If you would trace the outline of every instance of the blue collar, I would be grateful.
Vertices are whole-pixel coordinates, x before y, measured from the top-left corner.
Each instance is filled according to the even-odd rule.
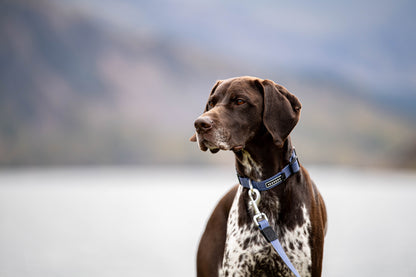
[[[296,154],[295,150],[293,149],[289,164],[283,168],[283,170],[271,177],[265,180],[259,182],[251,181],[253,188],[260,190],[258,191],[263,191],[271,189],[279,185],[292,175],[300,170],[300,166]],[[241,185],[246,188],[250,188],[250,178],[242,177],[237,174],[237,176]]]

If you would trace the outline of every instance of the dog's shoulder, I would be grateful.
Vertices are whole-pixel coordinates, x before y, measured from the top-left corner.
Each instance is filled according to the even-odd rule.
[[[218,203],[208,221],[200,242],[197,255],[197,260],[198,268],[197,266],[198,276],[216,276],[218,273],[218,268],[222,261],[224,253],[224,249],[226,238],[226,233],[228,216],[236,194],[239,185],[235,185],[226,193]]]

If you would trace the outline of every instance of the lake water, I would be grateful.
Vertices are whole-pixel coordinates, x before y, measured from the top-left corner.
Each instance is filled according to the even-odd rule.
[[[0,170],[0,277],[97,276],[195,276],[195,255],[198,241],[207,219],[218,200],[236,181],[233,170],[228,168],[107,168],[38,169]],[[325,247],[323,276],[416,276],[416,235],[416,173],[401,171],[372,171],[355,169],[313,167],[309,169],[327,204],[329,224]]]

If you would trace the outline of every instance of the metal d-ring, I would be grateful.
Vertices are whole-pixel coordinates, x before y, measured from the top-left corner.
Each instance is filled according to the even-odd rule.
[[[251,179],[249,179],[249,184],[250,188],[248,192],[250,199],[256,203],[256,205],[260,205],[259,204],[261,197],[259,190],[254,188]],[[253,198],[254,196],[255,194],[255,198]]]
[[[250,197],[249,205],[253,208],[254,212],[253,220],[258,226],[259,222],[259,219],[267,219],[266,215],[259,210],[258,206],[260,202],[261,196],[261,195],[258,189],[253,188],[251,181],[250,179],[250,188],[248,191],[249,199]]]
[[[259,190],[252,188],[250,190],[249,188],[248,194],[250,198],[251,201],[249,202],[253,202],[257,205],[255,206],[259,205],[261,199],[261,195],[259,191]]]

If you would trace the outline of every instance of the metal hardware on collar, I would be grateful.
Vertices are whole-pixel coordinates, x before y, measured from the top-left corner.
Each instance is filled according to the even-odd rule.
[[[260,191],[264,191],[275,187],[281,184],[293,174],[300,170],[299,162],[294,147],[291,155],[289,164],[284,167],[281,172],[278,173],[270,178],[259,182],[253,181],[251,179],[237,175],[239,182],[243,187],[248,188],[254,188]]]
[[[258,226],[259,225],[259,221],[260,222],[263,220],[268,220],[267,216],[263,213],[261,213],[254,215],[253,218],[254,223]]]
[[[255,189],[251,187],[248,192],[249,198],[250,196],[251,201],[254,201],[256,205],[258,205],[261,199],[261,196],[259,190]]]
[[[261,197],[260,192],[256,189],[252,188],[248,191],[248,195],[250,199],[249,204],[253,209],[254,211],[253,222],[257,225],[260,220],[267,219],[267,216],[259,210],[258,206],[260,202]]]

